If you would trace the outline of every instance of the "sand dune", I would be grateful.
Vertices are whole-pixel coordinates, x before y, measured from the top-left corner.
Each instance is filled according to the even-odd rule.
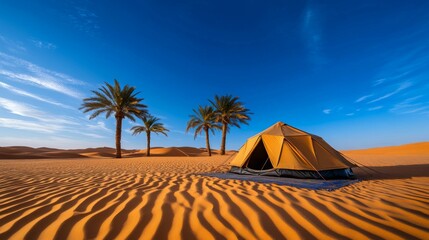
[[[423,165],[428,163],[429,157],[429,142],[422,142],[420,143],[406,144],[406,145],[377,148],[358,150],[341,151],[347,156],[352,159],[356,159],[359,162],[363,158],[363,164],[367,166],[387,166],[410,165]],[[416,169],[416,171],[420,171],[420,169]]]
[[[197,175],[202,172],[215,171],[226,171],[229,156],[199,157],[165,157],[110,159],[106,158],[33,160],[0,160],[0,239],[428,239],[429,232],[429,155],[410,156],[419,164],[408,163],[406,158],[397,159],[397,155],[379,155],[375,162],[372,155],[354,153],[354,159],[369,166],[381,174],[376,176],[371,172],[357,170],[359,176],[368,179],[353,185],[333,191],[312,190],[235,180],[225,180]]]
[[[419,155],[428,156],[429,154],[429,142],[417,142],[419,143],[414,143],[397,146],[392,146],[375,148],[343,151],[346,154],[351,154],[370,155],[374,155],[378,154],[383,155],[404,155],[408,156],[413,155]]]
[[[12,147],[0,147],[0,159],[26,159],[30,158],[34,159],[51,158],[74,158],[83,157],[80,153],[76,152],[50,148],[36,148],[17,146]]]
[[[35,148],[19,146],[13,146],[11,147],[0,147],[0,159],[34,159],[57,158],[104,158],[102,157],[110,158],[115,157],[115,149],[106,147],[98,148],[76,149],[69,150],[49,148]],[[190,147],[170,147],[166,148],[160,147],[155,147],[151,149],[151,156],[209,156],[205,149],[202,149]],[[146,150],[122,150],[123,157],[142,157],[146,155]],[[218,150],[213,150],[212,154],[218,154]],[[230,151],[231,153],[235,151]]]
[[[151,148],[151,156],[188,156],[186,157],[193,156],[208,156],[208,152],[205,149],[189,147],[154,147],[156,148]],[[134,157],[145,156],[146,154],[146,150],[140,150],[140,151],[132,153],[126,154],[127,157]],[[219,154],[219,150],[212,150],[212,155],[216,155]],[[227,151],[227,154],[231,154],[237,152],[235,151]]]

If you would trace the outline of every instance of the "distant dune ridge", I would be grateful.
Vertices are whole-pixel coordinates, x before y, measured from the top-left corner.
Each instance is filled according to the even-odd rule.
[[[61,158],[88,158],[111,157],[115,157],[115,149],[106,147],[68,150],[49,148],[35,148],[20,146],[13,146],[9,147],[0,147],[0,159],[38,159]],[[204,148],[182,147],[155,147],[151,149],[151,156],[207,156],[207,152]],[[123,157],[141,157],[146,155],[146,150],[126,150],[122,149]],[[218,154],[218,150],[212,150],[214,154]],[[235,152],[234,150],[229,152]]]
[[[419,142],[417,143],[413,143],[396,146],[381,147],[375,148],[364,149],[356,150],[348,150],[342,151],[343,153],[348,154],[365,154],[369,155],[371,154],[392,155],[428,155],[429,153],[429,142]]]
[[[101,158],[96,155],[112,154],[112,149],[67,150],[68,154],[87,154],[87,158],[63,160],[63,158],[6,160],[0,160],[0,239],[244,239],[429,239],[429,143],[418,143],[403,146],[343,152],[376,172],[369,172],[361,168],[356,169],[357,176],[365,180],[334,191],[314,190],[236,180],[226,180],[198,175],[198,173],[227,171],[231,155],[207,157],[201,156],[164,156],[170,154],[179,154],[179,149],[187,154],[200,154],[201,149],[187,149],[154,148],[154,152],[164,157],[128,157],[123,159]],[[62,151],[57,149],[34,149],[22,147],[0,148],[1,156],[13,156],[20,152],[32,152],[36,156],[54,156]],[[127,154],[144,154],[144,151],[131,150]]]
[[[413,165],[422,165],[422,167],[414,169],[415,174],[422,171],[428,170],[425,166],[429,157],[429,142],[422,142],[418,143],[406,144],[405,145],[376,148],[358,150],[342,151],[346,156],[357,161],[359,164],[360,159],[364,158],[364,160],[361,164],[368,167],[377,166],[390,166]],[[398,172],[395,174],[401,174],[402,168],[397,168]]]
[[[0,147],[0,159],[30,159],[53,158],[63,158],[114,157],[115,155],[115,149],[107,147],[80,149],[75,149],[69,150],[41,147],[43,148],[34,148],[22,146],[11,146],[9,147]],[[350,156],[359,155],[395,155],[399,156],[420,155],[429,155],[429,142],[418,142],[420,143],[405,144],[405,145],[374,148],[358,150],[348,150],[340,151],[343,153]],[[151,155],[156,156],[207,156],[207,152],[205,148],[183,147],[153,147],[151,150]],[[145,156],[147,150],[122,150],[124,157],[136,157]],[[213,150],[214,154],[218,154],[218,150]],[[230,153],[237,152],[235,151],[230,151]]]

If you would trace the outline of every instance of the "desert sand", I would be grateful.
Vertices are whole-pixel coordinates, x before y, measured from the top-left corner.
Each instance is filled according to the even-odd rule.
[[[111,154],[110,150],[95,150],[65,152],[49,149],[50,154],[38,152],[39,157],[56,157],[52,159],[23,159],[27,156],[14,157],[14,152],[5,148],[0,149],[3,159],[7,155],[14,160],[0,160],[0,239],[429,239],[429,143],[420,143],[403,146],[343,152],[348,156],[367,167],[354,170],[362,181],[334,191],[300,189],[292,187],[235,180],[225,180],[198,175],[198,173],[229,170],[227,164],[231,155],[206,157],[192,150],[196,156],[164,156],[144,157],[141,151],[128,152],[136,155],[121,159],[102,158]],[[179,154],[173,149],[154,149],[153,154]]]

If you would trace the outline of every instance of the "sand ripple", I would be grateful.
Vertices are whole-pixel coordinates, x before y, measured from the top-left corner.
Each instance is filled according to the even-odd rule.
[[[371,179],[334,191],[316,191],[283,186],[203,177],[194,173],[226,169],[225,163],[227,157],[216,156],[211,158],[203,157],[162,158],[98,159],[0,161],[0,239],[209,239],[429,239],[429,176],[406,177]]]

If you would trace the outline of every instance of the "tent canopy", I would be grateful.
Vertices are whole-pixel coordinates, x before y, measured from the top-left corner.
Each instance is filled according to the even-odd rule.
[[[347,160],[337,151],[328,144],[320,137],[303,131],[281,122],[280,121],[262,132],[250,138],[246,141],[230,164],[234,168],[244,168],[256,171],[261,171],[281,169],[305,171],[322,171],[340,169],[348,169],[355,166]]]

